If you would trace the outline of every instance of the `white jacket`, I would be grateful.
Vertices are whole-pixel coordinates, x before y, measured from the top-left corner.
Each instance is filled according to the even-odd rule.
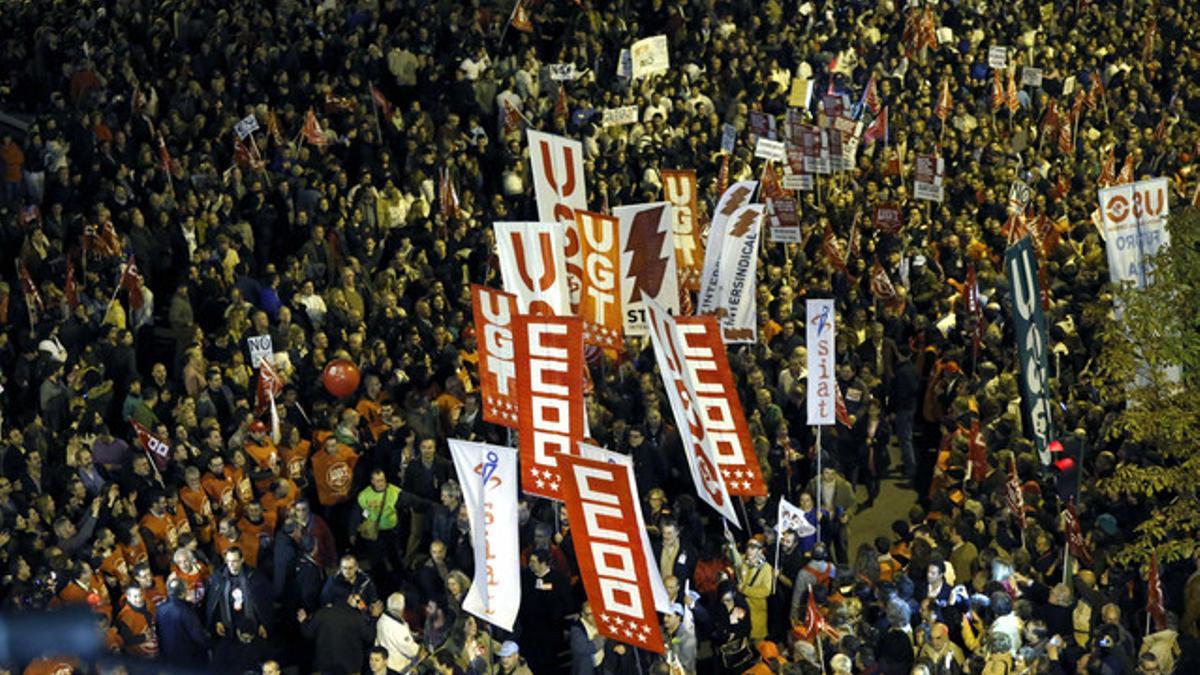
[[[408,673],[413,672],[418,660],[419,646],[415,641],[408,625],[403,620],[399,620],[384,612],[378,619],[376,645],[386,648],[388,652],[388,668],[401,673]]]

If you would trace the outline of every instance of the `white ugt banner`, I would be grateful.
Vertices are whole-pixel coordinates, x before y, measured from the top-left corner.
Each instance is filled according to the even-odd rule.
[[[806,303],[806,322],[808,382],[807,401],[807,415],[809,425],[831,425],[835,423],[836,398],[837,387],[835,375],[835,312],[833,299],[808,299]]]
[[[565,225],[553,222],[495,222],[494,231],[501,274],[506,291],[516,296],[519,313],[562,316],[570,314],[568,285],[564,258],[566,235]]]
[[[507,631],[512,630],[521,603],[520,552],[518,537],[517,486],[518,482],[518,454],[516,449],[486,444],[450,439],[449,444],[470,521],[475,565],[474,579],[463,604],[464,609],[479,618]]]
[[[584,180],[583,149],[579,141],[530,129],[527,133],[529,150],[539,221],[563,223],[566,228],[565,259],[572,313],[578,310],[582,281],[582,260],[579,233],[573,212],[587,209],[586,185]]]

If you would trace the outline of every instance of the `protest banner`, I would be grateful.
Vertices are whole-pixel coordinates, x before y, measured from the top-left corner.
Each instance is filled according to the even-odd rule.
[[[1022,69],[1021,80],[1021,86],[1041,87],[1042,83],[1043,77],[1042,69],[1030,66],[1027,66]]]
[[[807,126],[801,132],[801,145],[803,157],[803,168],[806,173],[819,174],[830,174],[829,150],[826,146],[825,135],[825,130],[817,127]]]
[[[471,287],[482,410],[485,421],[511,428],[517,427],[516,370],[512,330],[512,318],[516,315],[517,304],[516,297],[512,294],[472,283]]]
[[[1155,178],[1147,180],[1107,187],[1099,190],[1100,213],[1111,280],[1115,283],[1131,282],[1138,288],[1144,288],[1152,281],[1153,271],[1149,259],[1158,253],[1159,249],[1170,244],[1170,234],[1166,227],[1169,211],[1169,187],[1167,178]]]
[[[888,234],[895,234],[903,227],[903,218],[902,211],[896,203],[889,203],[878,204],[874,210],[873,223],[876,229]]]
[[[619,285],[620,256],[618,218],[597,213],[579,210],[575,214],[580,237],[583,264],[580,315],[583,319],[584,343],[615,350],[623,350],[622,306]]]
[[[704,264],[700,284],[699,300],[696,310],[696,314],[707,314],[715,312],[719,305],[719,296],[718,279],[720,272],[719,262],[722,250],[722,242],[731,216],[745,204],[749,203],[758,185],[758,181],[741,181],[730,186],[721,197],[713,214],[706,246]]]
[[[722,152],[731,153],[734,149],[737,136],[737,131],[734,125],[726,123],[722,127],[722,135],[721,146]]]
[[[259,129],[259,124],[254,114],[250,114],[236,123],[234,127],[234,130],[240,140],[244,140],[254,132]]]
[[[1003,46],[994,46],[989,48],[987,54],[988,66],[993,69],[1003,69],[1007,67],[1007,48]]]
[[[795,199],[790,197],[772,199],[771,206],[773,221],[768,230],[768,238],[771,243],[801,243],[802,239],[801,228],[797,211],[797,203]],[[786,176],[784,181],[786,190]]]
[[[781,162],[786,161],[786,155],[785,142],[772,140],[765,137],[760,136],[757,140],[754,156],[758,158]]]
[[[914,195],[916,199],[931,201],[942,202],[944,197],[943,175],[944,171],[944,158],[934,154],[916,154],[916,160],[914,190]]]
[[[517,297],[517,310],[521,313],[567,315],[571,309],[565,264],[566,228],[561,223],[509,222],[496,222],[493,226],[495,234],[497,256],[505,289]]]
[[[264,335],[248,336],[246,340],[250,358],[250,368],[257,369],[260,363],[265,360],[273,364],[274,360],[273,344],[272,337],[268,334]]]
[[[687,290],[698,290],[700,277],[703,267],[703,257],[701,253],[699,214],[698,209],[698,182],[695,170],[662,170],[663,198],[672,205],[674,243],[676,252],[676,265],[681,285]]]
[[[587,209],[586,186],[584,176],[582,144],[578,141],[529,129],[527,135],[533,182],[539,221],[545,223],[559,222],[565,226],[565,265],[569,293],[570,311],[577,311],[579,303],[580,281],[582,273],[578,232],[574,217],[574,209]]]
[[[671,205],[667,202],[650,203],[615,207],[612,212],[619,222],[620,242],[620,300],[625,335],[645,335],[647,331],[646,302],[654,300],[673,314],[679,313],[678,273],[676,264]]]
[[[630,105],[614,108],[608,108],[603,110],[601,118],[601,123],[602,127],[618,126],[638,123],[639,111],[637,105]]]
[[[577,71],[574,63],[569,62],[567,63],[554,63],[547,66],[550,79],[554,81],[572,81],[579,78],[581,74]]]
[[[757,335],[757,320],[756,301],[758,252],[764,208],[763,204],[747,204],[732,215],[721,243],[722,249],[718,269],[719,300],[716,312],[721,316],[722,335],[726,343],[754,343]]]
[[[669,58],[668,41],[666,35],[660,35],[643,39],[633,43],[630,49],[632,62],[632,78],[636,80],[656,74],[667,72],[669,68]]]
[[[1024,212],[1032,197],[1032,188],[1023,181],[1019,179],[1015,179],[1010,186],[1008,194],[1008,204],[1007,209],[1009,213],[1017,213]]]
[[[1030,433],[1042,463],[1049,464],[1051,460],[1049,444],[1055,438],[1050,399],[1048,365],[1048,347],[1049,337],[1044,316],[1035,258],[1030,238],[1026,236],[1008,249],[1005,254],[1004,266],[1008,276],[1012,303],[1015,335],[1017,340],[1021,390],[1027,422],[1023,427]]]

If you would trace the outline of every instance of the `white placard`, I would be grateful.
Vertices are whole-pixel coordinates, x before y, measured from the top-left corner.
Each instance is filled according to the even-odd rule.
[[[988,48],[988,64],[990,68],[997,69],[1003,69],[1007,67],[1007,48],[1002,46],[997,46]]]
[[[571,81],[577,79],[580,75],[574,63],[556,63],[547,65],[550,79],[556,81]]]
[[[1043,76],[1042,69],[1030,66],[1022,68],[1021,81],[1021,86],[1027,86],[1040,87],[1042,84]]]
[[[771,140],[763,137],[759,137],[756,146],[754,156],[772,161],[782,162],[786,160],[786,146],[784,142]]]
[[[259,128],[258,122],[254,114],[250,114],[235,124],[234,129],[240,140],[243,140]]]
[[[666,72],[669,68],[669,55],[667,38],[664,34],[643,39],[633,43],[630,50],[632,61],[632,73],[633,79],[639,79],[652,75]]]
[[[272,336],[268,335],[250,336],[247,337],[247,344],[250,354],[250,367],[257,370],[260,364],[263,360],[267,360],[270,365],[274,365]]]
[[[639,115],[639,108],[635,105],[629,105],[616,108],[608,108],[603,111],[601,123],[602,127],[618,126],[637,123]]]

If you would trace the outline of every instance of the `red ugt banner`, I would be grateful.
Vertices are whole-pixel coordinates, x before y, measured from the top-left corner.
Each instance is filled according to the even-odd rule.
[[[515,370],[512,321],[517,309],[515,295],[472,283],[471,291],[475,325],[482,409],[484,421],[512,428],[517,426],[516,374]]]
[[[653,598],[647,561],[653,559],[653,554],[644,550],[637,519],[628,516],[635,512],[638,496],[633,493],[625,466],[564,454],[559,461],[563,483],[563,492],[573,533],[575,551],[587,596],[591,603],[599,632],[608,638],[662,654],[664,647]]]
[[[582,391],[584,380],[584,357],[582,320],[579,316],[559,317],[517,315],[512,319],[515,363],[522,365],[517,371],[518,412],[520,444],[521,487],[524,492],[562,501],[562,477],[557,457],[577,453],[577,443],[585,438],[585,409]]]

